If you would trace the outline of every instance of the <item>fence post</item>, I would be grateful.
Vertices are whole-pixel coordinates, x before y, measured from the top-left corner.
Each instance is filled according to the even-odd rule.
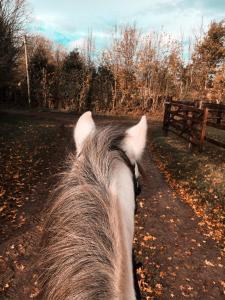
[[[171,107],[171,103],[170,102],[166,102],[165,105],[164,117],[163,122],[163,129],[166,136],[168,135],[169,124]]]
[[[217,113],[217,124],[220,125],[222,120],[222,109],[219,109]]]
[[[199,151],[202,152],[203,148],[204,141],[206,136],[206,130],[208,115],[208,108],[206,107],[204,107],[203,112],[202,125],[200,133],[200,140],[199,147]]]
[[[188,130],[189,135],[188,140],[189,144],[188,142],[188,150],[191,151],[192,151],[193,145],[193,128],[194,124],[193,121],[194,117],[194,113],[193,110],[190,114],[191,116],[191,120],[187,120],[189,129]]]

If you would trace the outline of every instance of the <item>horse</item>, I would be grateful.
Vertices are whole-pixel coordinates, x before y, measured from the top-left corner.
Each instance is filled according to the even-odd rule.
[[[135,193],[138,189],[139,170],[138,166],[146,144],[147,126],[146,116],[142,116],[141,120],[135,125],[126,129],[116,126],[107,126],[100,129],[95,123],[90,112],[85,112],[78,120],[74,130],[74,138],[77,152],[71,154],[68,159],[68,166],[57,186],[45,223],[41,254],[42,284],[42,299],[53,300],[130,300],[136,299],[133,274],[132,257],[132,246],[134,230]]]

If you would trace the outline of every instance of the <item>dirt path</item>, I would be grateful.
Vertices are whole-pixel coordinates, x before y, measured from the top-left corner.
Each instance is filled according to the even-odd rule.
[[[145,157],[145,169],[147,173],[147,177],[144,183],[144,190],[139,204],[139,208],[137,218],[137,251],[137,255],[146,270],[143,274],[146,276],[145,281],[149,283],[150,287],[149,293],[153,295],[153,299],[216,299],[224,299],[224,281],[225,277],[224,268],[224,260],[215,242],[206,235],[198,224],[201,220],[195,216],[191,208],[178,197],[173,192],[168,186],[165,180],[151,159],[149,151]]]
[[[136,257],[138,278],[142,293],[142,299],[160,299],[164,300],[169,299],[214,299],[219,300],[224,298],[224,260],[214,241],[207,237],[198,224],[201,220],[193,214],[192,209],[174,194],[151,159],[151,154],[148,147],[143,161],[146,177],[143,182],[143,191],[138,200],[138,206],[136,218],[136,234],[134,244]],[[50,150],[55,151],[54,155],[42,156],[43,164],[39,166],[42,176],[38,177],[31,188],[28,200],[24,202],[18,217],[20,221],[21,215],[25,220],[19,228],[14,228],[11,224],[4,221],[4,233],[1,237],[0,256],[0,299],[23,300],[35,298],[38,293],[37,274],[32,265],[38,257],[37,248],[41,233],[43,211],[49,191],[49,187],[52,183],[52,176],[66,155],[64,148],[66,143],[70,144],[71,127],[66,127],[72,123],[74,116],[46,113],[32,114],[32,118],[55,122],[59,128],[63,124],[67,125],[61,131],[58,140],[62,142]],[[111,118],[98,118],[98,122],[102,124],[112,122]],[[5,151],[1,143],[0,153]],[[123,123],[127,123],[127,120],[119,120]],[[45,172],[48,167],[48,173]]]

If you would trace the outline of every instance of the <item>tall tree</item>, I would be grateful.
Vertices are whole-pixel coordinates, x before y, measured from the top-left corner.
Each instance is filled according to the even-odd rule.
[[[16,72],[15,72],[17,65],[17,59],[21,48],[22,42],[23,29],[26,21],[26,4],[25,0],[0,0],[0,98],[5,98],[7,94],[9,95],[11,90],[14,85],[15,76]]]
[[[193,89],[199,91],[201,95],[206,95],[208,93],[208,89],[213,87],[213,83],[217,74],[218,70],[224,69],[225,65],[225,21],[223,20],[219,22],[213,22],[211,23],[208,31],[202,40],[198,41],[194,50],[192,58],[193,62]]]
[[[39,106],[47,107],[51,106],[49,102],[51,97],[51,90],[52,80],[54,76],[56,65],[52,43],[48,40],[39,36],[37,36],[30,39],[29,47],[30,49],[30,67],[31,83],[31,87],[32,105],[34,106],[38,105]]]
[[[80,54],[76,48],[68,54],[65,58],[63,65],[63,81],[62,92],[64,93],[64,97],[67,107],[78,110],[82,110],[84,106],[87,92],[85,88],[87,79],[87,70],[84,58]]]
[[[114,77],[110,69],[106,66],[102,64],[100,64],[97,70],[97,72],[93,78],[92,83],[91,95],[92,99],[92,108],[94,104],[95,111],[104,111],[112,109],[112,100],[114,84]]]

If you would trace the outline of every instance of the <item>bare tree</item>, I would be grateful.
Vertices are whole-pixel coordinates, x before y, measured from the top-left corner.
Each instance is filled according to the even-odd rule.
[[[118,28],[116,25],[112,38],[112,43],[111,47],[104,52],[102,58],[103,64],[109,68],[114,76],[113,103],[113,109],[119,106],[128,106],[135,93],[135,83],[136,79],[135,75],[137,66],[138,54],[138,48],[140,36],[140,32],[135,25],[128,25]]]
[[[17,63],[18,56],[23,42],[23,31],[25,23],[27,19],[26,8],[26,0],[0,0],[0,92],[2,99],[9,95],[15,82],[14,83],[15,78]]]

